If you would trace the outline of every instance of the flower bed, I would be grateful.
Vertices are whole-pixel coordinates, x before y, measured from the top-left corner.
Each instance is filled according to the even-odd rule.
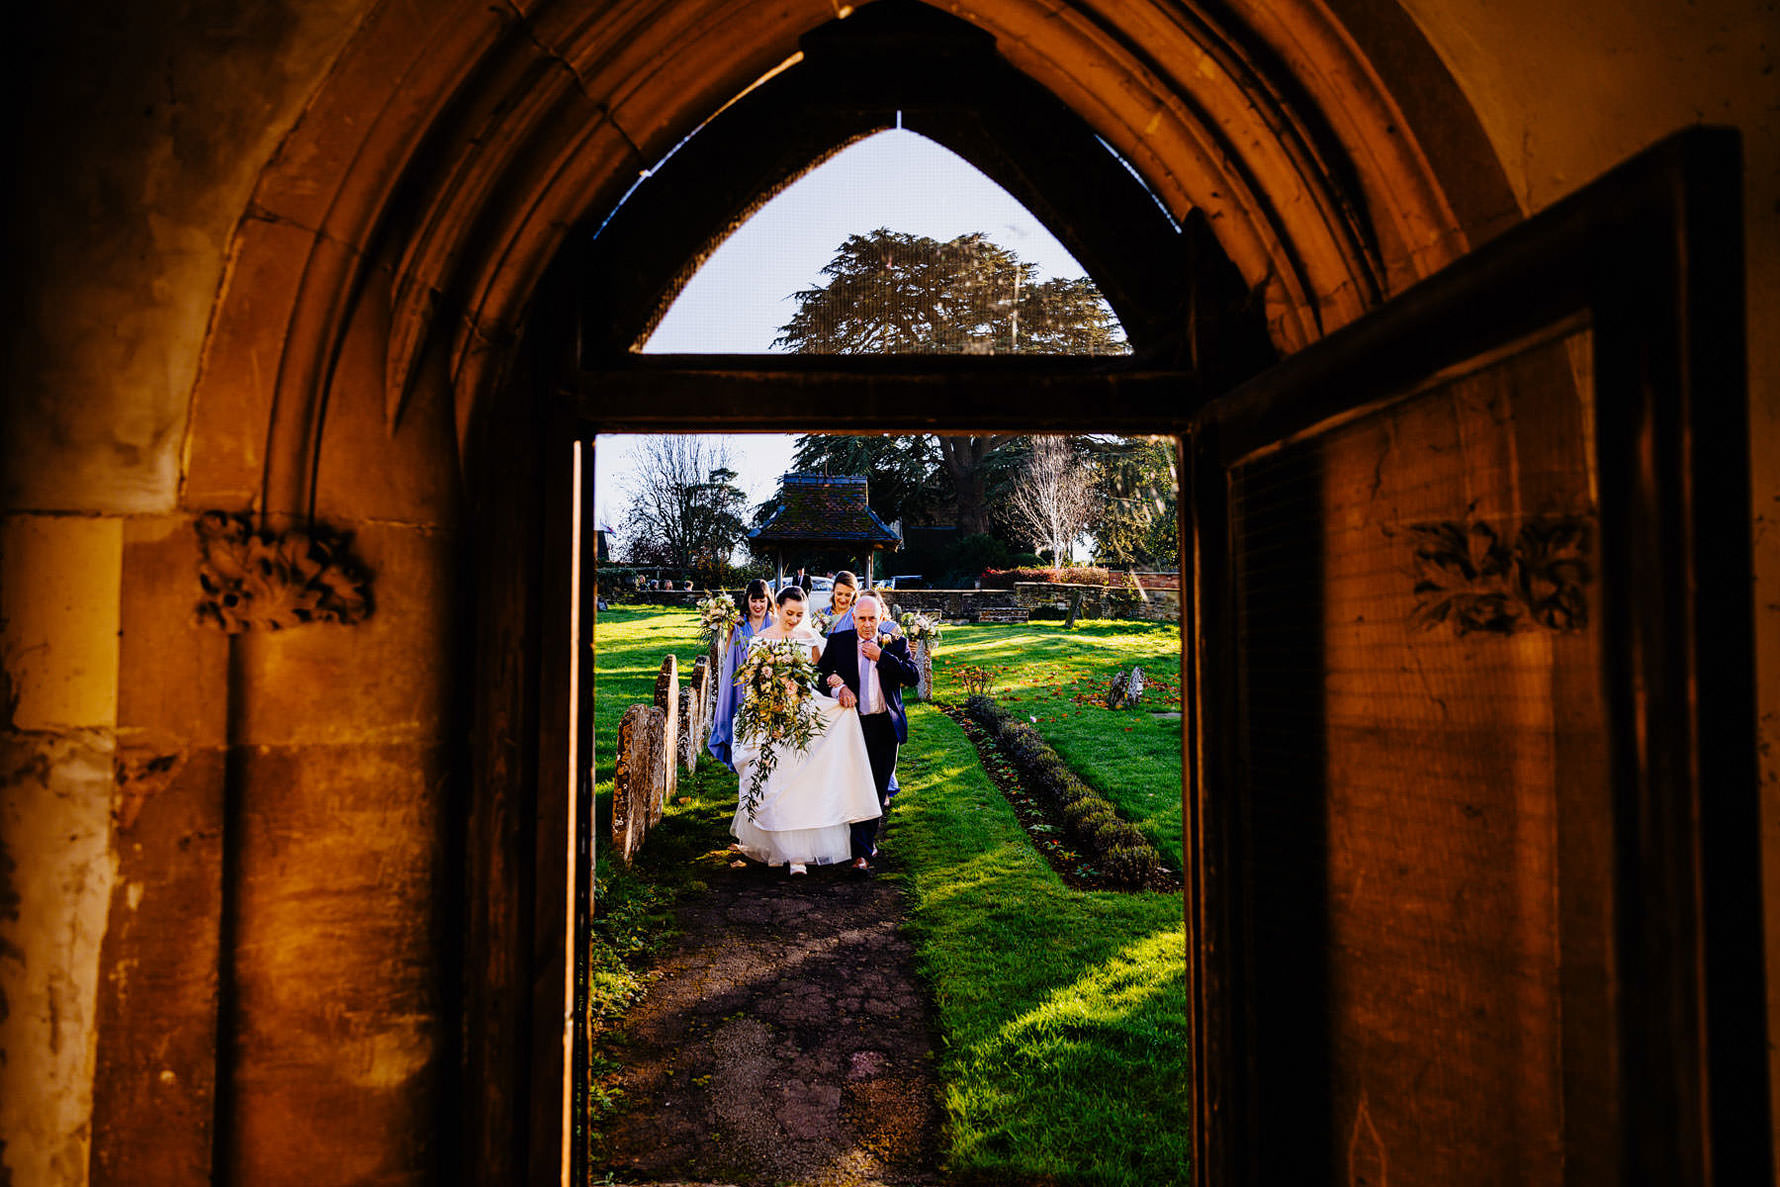
[[[1160,856],[1152,843],[1138,827],[1118,817],[1112,803],[1075,774],[1038,731],[1005,711],[986,695],[973,695],[966,700],[965,710],[991,734],[1033,787],[1050,799],[1073,837],[1108,876],[1125,885],[1144,886],[1165,877]]]

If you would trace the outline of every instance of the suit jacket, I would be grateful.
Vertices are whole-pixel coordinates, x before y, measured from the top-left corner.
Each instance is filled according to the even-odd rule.
[[[918,670],[909,652],[906,638],[897,636],[884,646],[876,665],[880,686],[900,744],[907,742],[907,720],[900,689],[918,683]],[[831,672],[839,675],[856,696],[860,694],[859,643],[857,631],[849,629],[832,633],[817,667],[823,682]]]

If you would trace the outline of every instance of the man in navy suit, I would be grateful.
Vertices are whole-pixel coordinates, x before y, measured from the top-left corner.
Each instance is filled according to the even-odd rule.
[[[867,594],[853,605],[854,629],[831,633],[818,666],[819,677],[845,708],[857,707],[879,804],[888,813],[888,784],[895,768],[898,748],[907,740],[907,721],[900,690],[917,682],[918,670],[909,652],[906,638],[877,633],[883,613],[881,602]],[[868,872],[878,829],[884,816],[851,825],[851,848],[854,870]]]

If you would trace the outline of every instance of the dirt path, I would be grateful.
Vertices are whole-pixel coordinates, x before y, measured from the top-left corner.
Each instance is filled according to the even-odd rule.
[[[833,1185],[937,1183],[938,1127],[929,1001],[914,971],[914,948],[897,930],[903,910],[899,892],[887,882],[824,868],[796,880],[750,863],[742,869],[721,869],[680,911],[683,933],[664,956],[647,999],[626,1020],[620,1057],[626,1106],[608,1125],[603,1170],[623,1182],[696,1180],[732,1183]]]

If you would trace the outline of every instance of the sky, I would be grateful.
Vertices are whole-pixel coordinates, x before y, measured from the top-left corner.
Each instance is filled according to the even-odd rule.
[[[978,230],[1038,267],[1041,278],[1084,276],[1082,267],[1027,209],[968,162],[932,141],[906,130],[889,130],[853,144],[787,187],[721,244],[688,283],[644,348],[647,353],[770,353],[777,330],[795,312],[791,294],[821,283],[821,270],[848,235],[882,227],[944,241]],[[790,462],[795,439],[791,436],[726,434],[750,507],[770,497]],[[601,526],[617,527],[623,516],[636,436],[606,435],[596,445],[596,514]]]

